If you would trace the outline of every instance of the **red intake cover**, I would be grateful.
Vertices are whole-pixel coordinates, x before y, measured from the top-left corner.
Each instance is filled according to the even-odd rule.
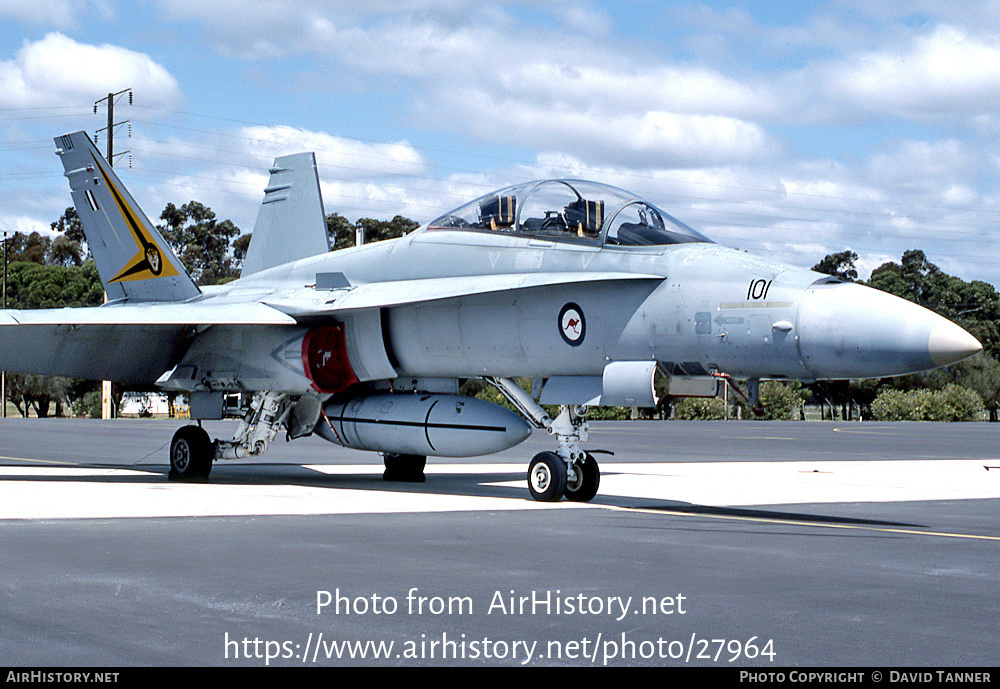
[[[302,341],[302,359],[305,372],[317,391],[325,393],[338,393],[359,382],[351,366],[347,355],[344,328],[342,324],[338,323],[333,325],[314,328],[308,331]]]

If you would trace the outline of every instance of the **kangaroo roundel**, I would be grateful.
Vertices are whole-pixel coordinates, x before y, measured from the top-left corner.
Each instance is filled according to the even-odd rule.
[[[584,340],[586,332],[586,325],[584,316],[581,308],[576,303],[567,303],[561,310],[559,316],[559,323],[560,333],[565,342],[572,346],[578,346],[582,344]]]

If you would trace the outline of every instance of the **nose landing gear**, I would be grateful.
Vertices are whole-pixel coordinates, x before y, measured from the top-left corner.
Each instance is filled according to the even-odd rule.
[[[493,385],[536,427],[545,429],[557,438],[557,452],[541,452],[532,459],[527,474],[529,492],[535,500],[546,502],[558,501],[564,497],[568,500],[578,502],[588,502],[596,496],[600,483],[600,470],[594,457],[582,449],[582,443],[587,440],[586,406],[561,406],[559,415],[554,421],[537,402],[514,381],[504,378],[488,378],[489,382]]]

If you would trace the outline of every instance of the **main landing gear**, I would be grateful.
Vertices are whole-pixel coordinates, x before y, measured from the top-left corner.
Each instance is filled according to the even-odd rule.
[[[201,482],[207,481],[214,459],[235,459],[262,455],[268,446],[291,413],[296,400],[283,393],[268,392],[255,394],[232,440],[212,440],[201,426],[191,425],[180,428],[174,435],[170,447],[170,468],[168,479],[178,481]]]
[[[170,461],[170,470],[168,476],[170,480],[197,482],[204,482],[208,479],[214,458],[214,446],[206,431],[199,426],[190,425],[183,427],[176,432],[171,442],[169,457]]]
[[[383,457],[385,468],[383,479],[387,481],[423,483],[426,479],[424,472],[427,456],[407,454],[384,453]]]
[[[532,459],[527,474],[527,481],[530,494],[536,500],[546,502],[558,501],[564,497],[568,500],[578,502],[588,502],[596,496],[600,483],[600,470],[594,457],[582,449],[582,443],[587,440],[588,430],[586,419],[587,407],[562,405],[558,417],[554,421],[537,402],[514,381],[504,378],[488,378],[488,382],[495,386],[524,416],[538,428],[543,428],[557,438],[557,452],[541,452]]]

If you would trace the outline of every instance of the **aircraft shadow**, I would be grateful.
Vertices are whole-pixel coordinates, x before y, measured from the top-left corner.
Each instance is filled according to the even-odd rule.
[[[373,472],[327,474],[298,464],[223,464],[215,467],[208,483],[218,485],[298,486],[302,487],[387,492],[435,494],[469,497],[485,497],[530,500],[526,486],[496,485],[513,481],[524,481],[525,470],[513,464],[510,471],[481,473],[430,473],[422,483],[385,481],[372,465]],[[646,512],[662,511],[664,516],[681,514],[754,519],[800,524],[870,526],[904,528],[928,528],[924,525],[893,521],[766,509],[699,505],[667,498],[659,499],[598,495],[591,504],[626,509],[640,509]],[[61,468],[105,470],[130,470],[128,474],[87,475],[55,474],[46,476],[33,473],[0,475],[0,482],[25,481],[74,483],[161,484],[167,481],[167,468],[162,465],[136,465],[128,466],[104,464],[68,465],[46,467],[57,470]]]

